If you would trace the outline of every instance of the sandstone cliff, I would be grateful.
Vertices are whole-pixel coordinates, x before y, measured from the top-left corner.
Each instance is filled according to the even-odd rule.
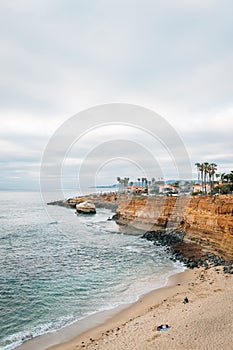
[[[204,197],[136,197],[123,197],[118,199],[117,218],[117,223],[148,231],[159,230],[168,228],[183,229],[186,233],[183,241],[190,242],[200,243],[203,248],[213,252],[222,256],[228,260],[233,260],[233,195],[223,196]]]

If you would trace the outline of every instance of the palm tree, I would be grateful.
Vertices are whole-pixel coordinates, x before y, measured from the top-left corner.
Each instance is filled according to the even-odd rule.
[[[211,190],[212,193],[214,182],[214,175],[217,169],[217,164],[213,163],[209,164],[208,162],[203,162],[205,163],[195,163],[196,166],[198,171],[198,181],[202,180],[201,181],[202,187],[202,192],[207,193],[206,184],[207,186],[207,181],[209,178],[209,182]]]
[[[209,163],[208,162],[204,162],[203,164],[204,168],[203,171],[204,169],[204,193],[207,194],[206,185],[207,180],[207,176],[209,169],[208,171],[209,167]]]
[[[121,183],[121,178],[119,177],[117,177],[117,182],[118,180],[119,186]],[[120,188],[120,186],[118,187]]]
[[[121,191],[123,187],[124,183],[124,179],[123,179],[119,177],[117,177],[117,181],[118,181],[120,186],[119,187],[119,191]]]
[[[208,168],[209,172],[209,177],[210,183],[211,193],[212,193],[214,185],[214,175],[217,169],[217,164],[213,163],[212,163],[208,165],[210,166]]]
[[[201,163],[200,166],[201,179],[202,185],[202,192],[204,192],[204,171],[205,167],[204,163]]]
[[[198,176],[201,181],[202,192],[204,192],[204,171],[205,167],[204,163],[196,163],[196,165],[200,173],[200,176]]]
[[[141,178],[142,184],[142,188],[144,185],[144,177]]]
[[[128,186],[129,178],[126,178],[126,176],[123,180],[124,187],[127,187]]]
[[[137,179],[139,183],[139,187],[140,185],[140,178]]]
[[[198,178],[198,184],[200,181],[200,170],[201,164],[199,163],[195,163],[196,168],[197,166]]]

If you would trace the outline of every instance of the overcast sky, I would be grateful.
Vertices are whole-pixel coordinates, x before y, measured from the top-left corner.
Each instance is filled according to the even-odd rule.
[[[233,152],[233,102],[232,98],[233,84],[233,0],[132,0],[0,0],[0,40],[1,44],[0,67],[0,113],[1,117],[0,140],[1,167],[0,182],[0,189],[22,188],[33,189],[38,187],[41,161],[45,147],[57,129],[69,118],[77,113],[93,106],[115,102],[139,105],[154,111],[164,118],[171,125],[181,138],[188,153],[195,173],[195,162],[217,162],[220,173],[233,170],[232,160]],[[128,176],[134,179],[144,175],[145,171],[126,154],[124,160],[120,153],[118,161],[113,161],[118,155],[109,153],[109,160],[96,170],[97,183],[114,183],[116,176]],[[65,175],[71,167],[74,175],[78,172],[75,161],[82,158],[102,142],[120,139],[124,129],[118,130],[113,129],[113,133],[99,130],[92,132],[76,144],[67,156]],[[133,137],[135,130],[125,128],[124,140],[136,140],[147,147],[145,134],[141,133]],[[162,173],[167,177],[176,175],[171,171],[162,169],[165,156],[161,150],[161,159],[157,158]],[[71,175],[70,185],[66,180],[66,186],[74,187],[77,183]],[[155,172],[154,176],[161,176],[160,172]]]

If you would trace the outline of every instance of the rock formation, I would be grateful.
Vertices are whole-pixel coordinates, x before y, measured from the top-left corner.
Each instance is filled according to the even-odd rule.
[[[84,201],[86,202],[82,202],[78,204],[76,204],[76,209],[77,213],[93,214],[96,213],[96,208],[93,202],[89,201]]]
[[[118,208],[116,212],[116,220],[118,224],[134,227],[146,231],[168,230],[173,229],[181,230],[185,232],[184,241],[198,243],[205,249],[218,254],[229,260],[233,260],[233,195],[220,195],[222,196],[174,197],[129,197],[122,198],[119,202]]]
[[[76,205],[86,201],[90,201],[93,202],[97,209],[98,208],[103,208],[110,209],[114,211],[116,210],[117,206],[117,195],[114,193],[109,193],[105,194],[96,194],[80,196],[75,197],[64,200],[52,201],[54,202],[47,203],[47,205],[56,205],[65,207],[70,208],[76,208]]]

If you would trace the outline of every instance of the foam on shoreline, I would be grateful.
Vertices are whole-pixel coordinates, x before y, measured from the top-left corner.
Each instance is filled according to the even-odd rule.
[[[50,348],[55,349],[59,348],[60,344],[70,344],[76,339],[90,333],[95,332],[113,322],[113,323],[122,317],[126,317],[129,311],[131,313],[134,308],[137,304],[141,305],[142,301],[146,300],[151,294],[156,293],[163,293],[164,290],[169,289],[173,285],[174,285],[183,278],[182,275],[186,272],[179,272],[171,275],[167,276],[166,281],[163,286],[146,292],[141,296],[136,297],[131,303],[127,303],[115,306],[110,309],[94,312],[80,320],[77,321],[70,325],[64,327],[56,331],[41,335],[26,342],[22,344],[15,349],[20,350],[31,350],[33,347],[33,350],[42,350]]]
[[[233,308],[233,292],[232,288],[233,282],[233,276],[224,274],[220,267],[207,270],[203,268],[188,270],[180,274],[171,277],[167,286],[151,292],[139,299],[139,301],[116,315],[101,325],[83,333],[72,340],[68,342],[60,344],[49,349],[50,350],[80,350],[84,349],[93,350],[122,350],[126,348],[129,350],[152,350],[156,349],[165,350],[169,348],[171,350],[184,349],[215,349],[219,348],[228,350],[232,349],[233,335],[231,331],[233,324],[232,316]],[[157,332],[157,326],[161,324],[167,324],[171,327],[168,332]],[[189,302],[184,304],[183,301],[187,297]]]

